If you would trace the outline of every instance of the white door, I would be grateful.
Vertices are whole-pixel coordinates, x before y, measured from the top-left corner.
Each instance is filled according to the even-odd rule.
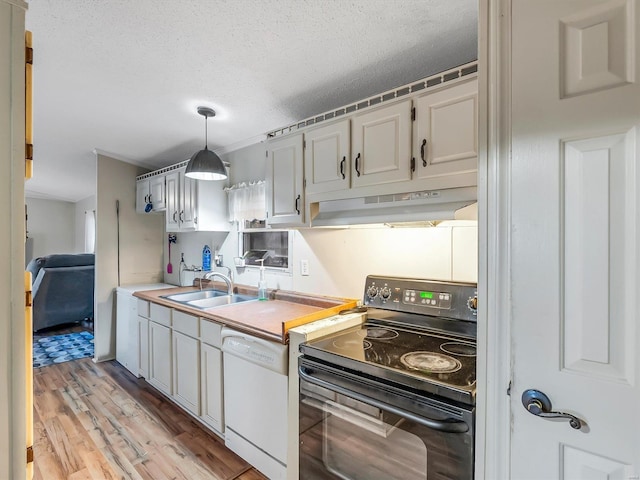
[[[511,478],[560,479],[638,479],[640,474],[640,320],[636,306],[640,292],[638,277],[640,257],[640,170],[639,166],[640,118],[640,21],[640,5],[637,0],[512,0],[512,149],[511,172],[511,320],[513,377],[511,391],[512,432]],[[581,430],[572,428],[567,419],[544,419],[531,414],[522,406],[521,395],[528,389],[537,389],[548,396],[554,410],[571,413],[583,421]]]

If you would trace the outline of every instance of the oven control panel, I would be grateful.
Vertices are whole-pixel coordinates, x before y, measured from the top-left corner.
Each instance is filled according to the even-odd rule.
[[[452,298],[452,294],[444,292],[420,291],[408,289],[404,290],[403,301],[404,303],[421,305],[443,309],[451,310]]]
[[[446,282],[395,277],[386,277],[369,275],[365,284],[364,299],[364,304],[371,307],[396,311],[448,317],[475,322],[477,315],[477,284],[454,282]]]

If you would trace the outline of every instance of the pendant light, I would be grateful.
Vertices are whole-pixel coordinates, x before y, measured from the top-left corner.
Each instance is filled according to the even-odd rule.
[[[192,156],[186,168],[185,175],[187,177],[199,180],[223,180],[227,178],[227,175],[224,163],[218,155],[208,149],[208,129],[207,131],[208,118],[215,116],[215,111],[208,107],[198,106],[197,113],[205,117],[205,145],[204,149],[197,152]]]

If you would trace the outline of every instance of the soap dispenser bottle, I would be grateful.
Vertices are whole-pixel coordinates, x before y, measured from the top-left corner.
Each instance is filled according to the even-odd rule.
[[[209,246],[205,244],[203,249],[202,256],[202,270],[205,271],[210,271],[211,269],[211,251]]]
[[[258,285],[258,299],[262,301],[268,300],[267,291],[267,286],[266,282],[265,275],[264,259],[260,259],[256,261],[261,262],[260,271],[260,275]]]

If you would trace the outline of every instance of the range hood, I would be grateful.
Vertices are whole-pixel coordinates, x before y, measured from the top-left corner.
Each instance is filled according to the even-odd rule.
[[[311,226],[342,226],[372,224],[387,224],[391,226],[419,226],[433,224],[438,221],[451,220],[477,220],[477,187],[463,187],[438,190],[429,190],[386,195],[380,195],[338,200],[328,200],[311,204]]]

